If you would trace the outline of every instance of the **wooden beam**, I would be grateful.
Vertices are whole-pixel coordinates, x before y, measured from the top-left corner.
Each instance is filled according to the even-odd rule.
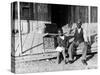
[[[20,14],[20,2],[18,0],[17,4],[18,14],[18,20],[19,32],[19,48],[20,48],[18,52],[19,52],[19,56],[23,55],[22,54],[22,36],[21,31],[21,27]]]
[[[91,9],[90,11],[90,6],[88,6],[88,28],[89,30],[91,19],[90,15],[91,11],[90,13]],[[89,42],[91,42],[90,33],[90,29],[89,31],[89,35],[88,36]]]

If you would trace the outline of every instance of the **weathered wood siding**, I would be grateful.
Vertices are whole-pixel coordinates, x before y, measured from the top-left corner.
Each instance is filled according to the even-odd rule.
[[[51,18],[51,14],[52,16],[51,12],[52,12],[51,6],[47,4],[35,3],[33,3],[29,4],[29,12],[26,12],[31,14],[27,15],[28,16],[29,16],[28,18],[24,17],[25,16],[21,17],[21,25],[22,37],[23,53],[24,54],[33,54],[42,53],[44,52],[43,45],[43,40],[45,25],[45,23],[52,23]],[[69,6],[70,12],[69,10],[67,15],[68,15],[70,16],[66,17],[66,20],[72,21],[72,22],[74,26],[78,19],[81,19],[83,23],[83,27],[84,27],[91,32],[91,34],[95,32],[97,33],[97,7],[91,7],[91,22],[89,26],[88,27],[90,28],[87,28],[88,22],[88,6]],[[12,17],[13,15],[12,29],[19,30],[19,27],[17,23],[18,19],[17,21],[17,13],[16,15],[17,11],[16,13],[17,9],[17,6],[15,2],[15,5],[13,7],[14,11]],[[12,48],[16,48],[12,50],[16,50],[13,52],[17,52],[12,55],[18,56],[19,54],[19,46],[18,33],[14,35],[16,36],[13,38],[16,38],[11,40],[15,40],[15,47],[13,46]],[[67,24],[63,26],[64,32],[67,32],[68,31],[67,27],[68,29],[68,24]],[[21,11],[23,7],[27,8],[26,6],[22,6],[22,8],[20,8]],[[50,50],[48,51],[55,51],[52,49]],[[22,5],[24,5],[23,3]],[[26,8],[25,12],[26,10],[27,10]],[[25,14],[27,14],[25,13],[23,13]],[[93,28],[94,27],[96,28]]]

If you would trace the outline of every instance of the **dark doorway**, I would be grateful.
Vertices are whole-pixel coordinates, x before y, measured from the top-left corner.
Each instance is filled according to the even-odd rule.
[[[56,23],[59,29],[60,26],[60,28],[65,25],[69,22],[71,10],[71,6],[69,5],[62,5],[52,4],[51,7],[51,19],[52,23]]]

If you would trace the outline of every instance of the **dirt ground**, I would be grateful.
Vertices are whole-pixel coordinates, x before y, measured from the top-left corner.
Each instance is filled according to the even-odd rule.
[[[38,72],[42,72],[57,71],[62,71],[67,70],[65,71],[70,70],[77,70],[92,69],[97,69],[97,55],[99,54],[96,53],[94,54],[87,55],[87,61],[88,65],[87,66],[82,64],[81,59],[82,58],[80,56],[76,56],[81,58],[78,58],[77,61],[76,59],[74,63],[71,64],[67,63],[69,64],[65,64],[63,60],[62,61],[60,64],[57,64],[57,62],[56,58],[49,59],[49,61],[45,60],[47,59],[41,60],[36,60],[38,61],[35,60],[31,61],[27,61],[21,62],[16,64],[16,73],[23,73]]]

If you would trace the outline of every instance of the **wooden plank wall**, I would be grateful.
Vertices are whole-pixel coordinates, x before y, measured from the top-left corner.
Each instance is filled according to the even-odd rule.
[[[34,13],[33,11],[34,15],[33,13],[34,17],[34,20],[43,21],[51,21],[51,16],[49,11],[50,9],[49,10],[49,5],[47,4],[37,3],[33,3],[33,9]]]
[[[71,6],[71,21],[74,23],[76,23],[78,19],[82,19],[80,20],[84,23],[87,23],[88,21],[88,7],[86,6]]]
[[[71,18],[71,21],[75,23],[76,23],[78,19],[82,19],[80,20],[84,23],[88,23],[88,6],[71,6],[71,16],[70,14]],[[90,15],[91,23],[97,23],[97,7],[95,7],[91,6],[90,11]]]

